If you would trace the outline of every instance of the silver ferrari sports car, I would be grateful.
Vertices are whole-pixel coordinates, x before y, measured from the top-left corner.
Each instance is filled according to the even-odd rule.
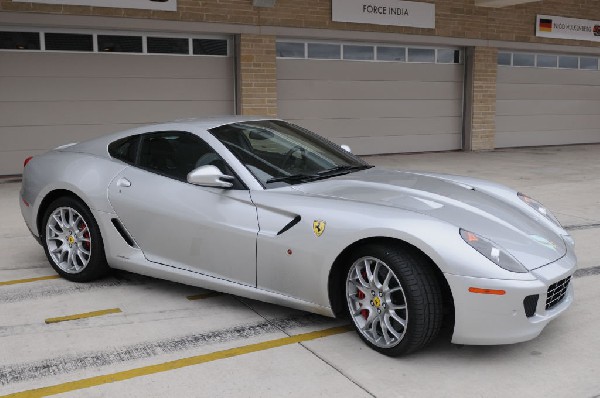
[[[284,121],[261,118],[228,117],[186,120],[142,127],[80,143],[65,145],[25,161],[20,206],[27,226],[42,245],[52,267],[65,279],[82,282],[98,279],[114,268],[296,308],[323,315],[350,318],[362,340],[376,351],[393,356],[409,353],[429,344],[444,325],[450,325],[454,344],[501,344],[521,342],[536,337],[550,321],[568,308],[573,299],[572,275],[576,267],[573,240],[548,209],[527,195],[488,181],[451,175],[379,169],[351,154],[348,148],[339,146],[307,130]]]

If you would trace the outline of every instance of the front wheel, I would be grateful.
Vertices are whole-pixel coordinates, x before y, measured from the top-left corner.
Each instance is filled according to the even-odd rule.
[[[69,197],[62,197],[52,202],[46,210],[43,219],[42,241],[47,258],[57,273],[65,279],[77,282],[85,282],[95,280],[107,274],[109,269],[105,257],[102,239],[98,226],[93,216],[87,207],[77,199]]]
[[[418,350],[430,342],[438,333],[442,323],[442,294],[435,275],[432,262],[414,249],[391,248],[383,245],[367,245],[356,251],[346,277],[346,299],[350,316],[359,335],[371,348],[388,356],[398,356]]]

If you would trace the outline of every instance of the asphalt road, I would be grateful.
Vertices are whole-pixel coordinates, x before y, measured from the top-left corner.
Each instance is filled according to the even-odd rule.
[[[600,244],[600,145],[506,150],[481,153],[444,153],[367,157],[372,164],[401,169],[427,170],[486,178],[514,187],[539,200],[554,211],[574,237],[580,266],[573,281],[577,300],[565,314],[548,325],[541,336],[529,342],[502,346],[462,346],[449,344],[447,336],[442,336],[426,349],[404,358],[387,358],[367,348],[353,332],[348,332],[343,322],[280,307],[182,285],[121,272],[92,284],[76,284],[57,278],[45,258],[41,247],[32,239],[21,218],[18,206],[19,182],[0,182],[0,327],[0,395],[23,392],[18,396],[103,397],[315,396],[340,397],[464,397],[600,397]],[[74,314],[88,314],[82,319],[63,319]]]

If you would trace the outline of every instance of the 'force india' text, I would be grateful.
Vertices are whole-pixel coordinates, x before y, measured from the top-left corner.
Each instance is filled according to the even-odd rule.
[[[384,15],[404,15],[409,16],[408,9],[404,8],[391,7],[372,5],[363,5],[363,13],[375,14]]]

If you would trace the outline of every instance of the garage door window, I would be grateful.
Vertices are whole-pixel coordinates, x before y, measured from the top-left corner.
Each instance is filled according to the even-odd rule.
[[[2,31],[0,34],[0,49],[21,50],[40,50],[40,36],[38,32],[10,32]]]
[[[531,67],[535,66],[535,54],[516,53],[514,54],[513,55],[513,65],[516,66],[526,67],[530,66]]]
[[[89,52],[93,51],[93,36],[89,34],[54,33],[45,33],[45,44],[46,50],[61,51],[70,51]]]
[[[559,59],[559,68],[572,69],[578,69],[578,57],[572,56],[560,56]]]
[[[406,47],[395,47],[377,46],[377,59],[383,61],[387,61],[406,62]]]
[[[347,60],[374,60],[374,46],[346,45],[343,45],[343,58]]]
[[[92,32],[78,31],[46,31],[40,28],[29,31],[18,31],[9,27],[0,29],[0,50],[28,50],[51,51],[80,52],[109,53],[150,54],[229,57],[229,39],[217,37],[191,37],[183,35],[160,35],[156,33],[148,35],[141,33],[121,31]]]
[[[460,51],[456,50],[448,49],[438,49],[437,52],[437,63],[446,63],[450,64],[455,63],[457,64],[460,63]]]
[[[281,58],[312,59],[350,60],[363,61],[404,62],[450,64],[462,64],[462,50],[454,48],[428,48],[424,47],[416,48],[404,46],[351,43],[325,43],[294,41],[276,41],[276,57]]]
[[[336,44],[310,43],[308,43],[308,58],[319,59],[341,59],[341,46]]]
[[[560,54],[539,54],[512,52],[498,52],[498,65],[503,66],[510,66],[548,68],[591,70],[598,70],[599,66],[599,58],[595,57]]]
[[[558,59],[559,58],[555,55],[550,55],[538,54],[537,57],[536,63],[537,67],[552,68],[556,68]]]
[[[591,70],[598,70],[598,60],[597,58],[585,57],[580,57],[580,69]]]
[[[143,51],[142,37],[138,36],[103,35],[98,35],[98,51],[103,52],[135,53],[142,53]]]
[[[147,43],[148,53],[163,54],[189,54],[189,40],[186,38],[176,38],[154,37],[147,37]]]
[[[227,40],[205,39],[193,39],[193,55],[210,55],[227,56]]]
[[[305,58],[305,43],[283,42],[276,42],[276,53],[277,57],[290,58]]]
[[[408,48],[408,62],[427,62],[431,63],[435,62],[435,49]]]

